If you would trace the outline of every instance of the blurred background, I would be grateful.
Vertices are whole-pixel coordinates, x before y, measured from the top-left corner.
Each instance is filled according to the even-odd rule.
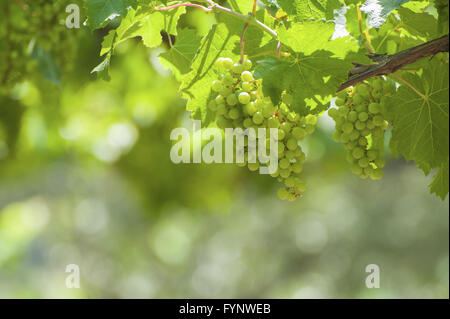
[[[93,34],[84,28],[69,30],[62,27],[60,41],[68,42],[63,54],[55,52],[54,44],[35,48],[35,55],[26,60],[27,69],[11,80],[3,82],[0,91],[0,298],[449,298],[449,203],[429,194],[428,185],[431,181],[411,163],[387,155],[388,163],[383,181],[362,180],[352,174],[343,147],[332,141],[333,123],[327,116],[321,117],[318,130],[303,145],[308,158],[302,175],[309,188],[303,199],[290,203],[277,200],[277,180],[230,165],[175,165],[170,160],[170,131],[178,126],[192,127],[175,79],[160,63],[157,56],[163,51],[146,49],[138,40],[126,41],[119,46],[112,60],[110,82],[94,79],[89,71],[101,61],[98,55],[103,34],[99,32]],[[200,11],[190,11],[181,21],[188,27],[195,28],[200,36],[205,34],[213,20]],[[381,272],[380,289],[368,289],[365,284],[367,264],[378,264]],[[81,278],[79,289],[66,289],[66,267],[69,263],[79,265]],[[2,50],[0,71],[5,72],[11,51]],[[0,24],[0,34],[6,36],[6,24]]]

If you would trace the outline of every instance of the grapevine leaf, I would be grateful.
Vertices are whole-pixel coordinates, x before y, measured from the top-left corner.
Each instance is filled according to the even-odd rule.
[[[436,59],[424,70],[422,75],[405,73],[401,77],[413,86],[415,90],[406,85],[402,85],[390,101],[390,107],[393,130],[391,141],[391,147],[394,153],[400,153],[407,161],[414,160],[427,166],[433,168],[438,166],[448,158],[449,150],[449,106],[448,97],[449,91],[448,64],[442,64]]]
[[[311,19],[311,18],[320,19],[332,20],[334,16],[334,10],[341,7],[341,3],[337,0],[278,0],[279,5],[286,13],[292,17],[297,21],[303,21]]]
[[[240,13],[245,14],[251,13],[253,8],[253,1],[243,0],[229,0],[228,2],[233,10]]]
[[[349,37],[330,40],[334,30],[334,24],[317,21],[297,24],[288,29],[284,27],[277,29],[281,42],[295,51],[289,58],[279,59],[269,58],[259,62],[256,69],[256,76],[263,79],[263,86],[265,94],[271,97],[274,103],[278,103],[281,93],[286,89],[294,98],[293,107],[303,113],[314,109],[317,114],[328,107],[329,99],[337,89],[340,81],[344,81],[347,77],[347,72],[353,65],[344,59],[349,53],[358,50],[357,43]]]
[[[195,30],[189,29],[180,30],[176,39],[175,45],[167,52],[163,53],[159,56],[160,62],[165,66],[171,69],[176,75],[189,73],[190,69],[190,66],[195,55],[200,45],[201,38],[197,34]]]
[[[130,9],[127,15],[116,30],[112,30],[104,39],[102,45],[101,55],[109,52],[109,51],[120,43],[130,38],[141,37],[144,45],[151,48],[161,45],[162,39],[160,32],[163,30],[169,34],[177,35],[177,26],[180,16],[186,12],[184,6],[170,11],[158,11],[150,13],[150,14],[143,10],[138,10]],[[115,35],[117,38],[114,45],[112,45],[112,40]]]
[[[231,33],[225,24],[220,23],[213,26],[207,35],[202,39],[199,52],[197,54],[191,67],[192,71],[187,74],[183,80],[181,87],[182,94],[187,100],[187,110],[192,112],[193,117],[202,120],[202,125],[208,125],[214,116],[207,108],[208,101],[212,98],[211,88],[211,84],[218,76],[217,72],[215,68],[215,63],[219,57],[228,57],[238,61],[238,55],[233,53],[233,49],[240,39],[239,35]]]
[[[91,73],[92,74],[96,73],[98,77],[106,81],[109,81],[110,79],[109,73],[110,59],[110,55],[108,54],[103,61],[92,70]]]
[[[447,158],[447,160],[441,164],[435,176],[433,181],[430,185],[430,189],[431,193],[435,194],[441,198],[443,201],[446,198],[449,192],[449,158]]]
[[[413,35],[418,36],[429,38],[433,38],[437,36],[436,19],[432,15],[425,13],[416,13],[406,8],[399,8],[398,12],[401,19],[402,25],[407,31]]]
[[[128,7],[135,7],[137,4],[137,0],[86,0],[86,5],[88,21],[91,28],[96,29],[104,26],[106,22],[114,17],[119,16],[125,16],[127,12]]]
[[[367,13],[369,19],[368,21],[369,25],[378,28],[386,21],[386,17],[394,10],[398,8],[403,4],[411,0],[367,0],[361,7],[361,11]]]

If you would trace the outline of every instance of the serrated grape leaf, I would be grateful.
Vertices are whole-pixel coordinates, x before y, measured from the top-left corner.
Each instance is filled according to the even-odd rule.
[[[162,65],[172,70],[177,77],[180,75],[188,73],[193,59],[200,46],[201,37],[197,33],[195,30],[189,29],[183,29],[178,32],[175,44],[169,51],[164,53],[160,54],[159,59]]]
[[[334,16],[334,10],[341,7],[341,3],[337,0],[278,0],[277,2],[282,9],[296,21],[303,21],[311,19],[311,18],[320,19],[332,20]]]
[[[361,11],[366,13],[368,16],[368,24],[373,27],[378,28],[386,21],[386,17],[394,10],[399,8],[403,4],[411,0],[366,0],[361,7]]]
[[[415,36],[420,36],[428,38],[433,38],[437,37],[437,20],[431,15],[427,13],[416,13],[409,9],[403,7],[398,9],[398,13],[401,19],[402,27],[408,31],[411,34]]]
[[[209,32],[202,40],[200,45],[200,49],[191,65],[192,71],[187,74],[184,78],[180,89],[182,93],[183,97],[187,99],[186,109],[192,112],[193,117],[202,121],[202,125],[207,126],[215,116],[207,108],[208,101],[212,98],[211,83],[219,77],[215,67],[215,63],[219,57],[228,57],[237,61],[240,56],[233,53],[233,49],[240,40],[239,35],[231,33],[227,26],[223,22],[213,26]]]
[[[96,29],[101,27],[105,25],[106,21],[116,16],[125,16],[129,7],[135,7],[137,4],[137,0],[86,0],[86,4],[87,14],[89,25],[92,29]]]
[[[163,30],[169,34],[177,35],[177,26],[180,16],[186,12],[184,6],[176,9],[168,11],[157,11],[150,13],[144,10],[139,9],[130,9],[127,15],[121,22],[119,26],[116,30],[111,30],[109,34],[104,39],[102,43],[101,55],[108,53],[109,51],[122,42],[130,38],[141,37],[145,46],[152,48],[161,45],[162,39],[160,32]],[[112,40],[115,35],[117,38],[114,45],[112,45]]]
[[[254,57],[259,57],[263,54],[271,51],[275,53],[278,43],[269,34],[254,26],[250,25],[245,34],[245,54],[254,60]],[[233,16],[221,14],[217,16],[217,20],[226,26],[230,34],[234,34],[240,36],[242,33],[245,23],[237,20]],[[275,19],[268,14],[266,10],[259,10],[256,14],[256,18],[270,28],[275,29]],[[234,48],[232,48],[234,54],[239,55],[240,53],[240,43],[235,43]]]
[[[438,166],[448,158],[449,150],[449,78],[448,63],[444,64],[435,58],[424,70],[422,75],[403,72],[401,77],[416,89],[412,90],[408,85],[403,84],[391,99],[389,108],[393,128],[391,142],[391,147],[394,153],[398,152],[408,161],[412,160],[423,163],[427,166],[433,168]]]
[[[430,189],[431,193],[435,194],[441,198],[443,201],[446,198],[449,192],[449,158],[447,158],[447,160],[443,163],[442,163],[437,172],[432,183],[430,185]]]
[[[296,24],[289,28],[282,27],[277,29],[281,42],[294,52],[290,57],[279,60],[275,58],[268,58],[259,62],[256,68],[256,76],[263,79],[263,89],[266,95],[271,96],[273,103],[278,103],[281,93],[285,90],[294,96],[293,108],[302,113],[309,112],[313,109],[318,113],[328,107],[329,98],[335,93],[340,83],[346,80],[348,71],[352,68],[352,64],[344,58],[351,52],[356,52],[359,48],[356,42],[349,37],[330,40],[334,32],[334,24],[317,21]]]

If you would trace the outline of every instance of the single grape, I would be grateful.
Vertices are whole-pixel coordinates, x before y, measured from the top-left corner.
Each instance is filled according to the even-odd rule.
[[[241,92],[243,93],[240,93],[238,97],[239,103],[243,104],[247,104],[250,103],[251,99],[250,95],[246,92]]]

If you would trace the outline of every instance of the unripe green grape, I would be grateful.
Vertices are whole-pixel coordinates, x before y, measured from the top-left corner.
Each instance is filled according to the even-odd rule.
[[[354,128],[352,123],[348,122],[347,122],[343,124],[342,129],[344,133],[350,134],[353,130]]]
[[[364,174],[368,175],[369,177],[373,174],[374,170],[370,165],[368,167],[364,168]]]
[[[364,112],[360,112],[362,113],[359,113],[358,118],[361,122],[363,122],[367,121],[369,117],[368,113]]]
[[[354,159],[359,159],[363,158],[364,154],[365,153],[363,149],[359,147],[355,147],[352,151],[352,155]]]
[[[253,126],[254,123],[253,123],[252,119],[248,118],[246,118],[243,122],[243,124],[245,128],[249,128]]]
[[[292,176],[288,177],[285,181],[285,183],[286,187],[287,187],[291,188],[295,186],[295,178]]]
[[[286,134],[284,130],[283,129],[279,129],[278,132],[278,140],[283,140],[286,136]]]
[[[289,195],[288,189],[287,191],[286,188],[283,187],[278,190],[277,194],[279,198],[279,199],[283,200],[287,200]]]
[[[216,62],[216,66],[219,68],[223,68],[223,66],[224,58],[219,58]]]
[[[379,90],[379,91],[383,90],[383,87],[384,81],[380,79],[378,79],[374,81],[373,80],[372,85],[375,90]]]
[[[295,138],[291,138],[287,140],[286,145],[289,150],[295,150],[297,147],[298,146],[297,141]]]
[[[280,158],[284,153],[285,151],[285,145],[282,143],[278,143],[278,153]]]
[[[291,160],[295,158],[295,151],[291,150],[289,150],[285,152],[285,157],[289,160]]]
[[[348,94],[349,93],[345,90],[341,90],[343,91],[340,91],[336,94],[337,98],[340,98],[344,100],[347,98]]]
[[[370,176],[370,178],[374,180],[378,180],[382,179],[383,175],[383,170],[381,168],[377,168],[376,170],[375,168]]]
[[[366,124],[363,122],[359,120],[358,119],[355,123],[355,128],[360,131],[364,130],[366,128]]]
[[[289,122],[286,121],[281,124],[281,129],[285,131],[286,134],[289,134],[291,130],[292,126]]]
[[[303,192],[307,190],[307,187],[305,183],[298,179],[296,179],[296,183],[295,186],[298,191]]]
[[[221,89],[222,91],[223,86],[222,82],[217,80],[212,83],[212,88],[214,92],[220,92]]]
[[[344,147],[346,150],[351,150],[355,147],[353,143],[349,142],[350,143],[346,143],[345,142]]]
[[[251,116],[252,116],[257,112],[257,108],[255,102],[251,102],[245,105],[244,106],[244,110]]]
[[[376,126],[373,120],[368,120],[366,123],[366,125],[367,129],[372,130],[376,127]]]
[[[359,139],[360,137],[361,136],[359,131],[357,130],[353,130],[350,134],[350,139],[351,141],[355,141]]]
[[[297,140],[301,140],[306,136],[306,132],[303,128],[297,127],[296,127],[292,129],[292,134]]]
[[[244,68],[242,64],[236,63],[235,63],[232,68],[232,71],[237,74],[241,74],[244,70]]]
[[[355,111],[350,111],[347,115],[347,120],[350,122],[356,122],[356,121],[358,118],[358,113]]]
[[[284,158],[282,159],[281,159],[279,163],[279,167],[282,169],[288,169],[290,166],[290,161],[288,159]]]
[[[361,136],[369,136],[371,133],[372,132],[368,129],[366,128],[362,130],[361,131]]]
[[[241,116],[241,114],[238,108],[234,107],[236,108],[229,109],[231,110],[228,112],[229,117],[234,120],[239,119]]]
[[[251,99],[250,95],[248,93],[244,92],[243,92],[239,94],[238,99],[241,104],[246,104],[250,103]]]
[[[231,128],[232,124],[231,122],[222,116],[220,117],[219,117],[216,123],[218,127],[223,129],[226,128]]]
[[[369,95],[369,90],[367,86],[363,84],[359,84],[357,88],[357,92],[363,97],[368,97]]]
[[[260,165],[259,166],[259,162],[255,162],[257,163],[248,163],[248,167],[250,171],[256,171],[258,170]]]
[[[273,105],[269,104],[266,104],[263,109],[262,112],[262,113],[265,118],[269,118],[273,116],[276,111],[276,109]]]
[[[233,62],[232,60],[228,58],[224,58],[222,61],[222,67],[228,70],[231,70],[233,67]]]
[[[379,158],[375,160],[374,163],[375,164],[377,168],[384,168],[385,166],[385,160],[383,158]]]
[[[335,142],[341,142],[341,135],[338,131],[334,131],[336,132],[333,132],[332,137]]]
[[[350,141],[350,134],[346,133],[342,133],[344,134],[341,134],[341,139],[340,139],[342,143],[346,143]]]
[[[227,109],[225,104],[220,104],[218,105],[217,105],[216,109],[216,113],[218,116],[223,115],[227,113]]]
[[[303,170],[303,165],[299,162],[297,162],[292,164],[292,171],[297,174],[301,173]]]
[[[233,83],[233,78],[231,74],[227,74],[223,77],[222,81],[224,85],[232,85]]]
[[[264,119],[263,115],[259,112],[256,112],[253,116],[252,118],[254,123],[257,125],[259,125],[263,123]]]
[[[268,119],[267,124],[269,128],[278,128],[279,126],[279,122],[278,118],[274,117],[272,117]]]
[[[317,117],[315,115],[309,114],[305,117],[306,123],[307,124],[312,125],[316,125],[317,123]]]
[[[307,134],[311,134],[314,133],[315,129],[315,126],[313,125],[306,125],[305,129],[307,133]]]
[[[332,118],[334,119],[338,117],[339,115],[338,109],[334,108],[330,108],[328,111],[328,115]]]
[[[280,169],[280,176],[283,178],[287,178],[291,175],[291,171],[288,169]]]
[[[378,126],[382,126],[384,123],[385,122],[383,117],[381,115],[378,115],[374,116],[373,120],[375,125]]]
[[[368,108],[369,107],[365,104],[358,104],[357,106],[356,104],[355,111],[359,113],[366,112]]]
[[[358,94],[355,94],[353,97],[353,102],[358,105],[359,104],[365,103],[365,99],[362,95]]]
[[[248,82],[243,82],[241,86],[242,86],[242,89],[246,92],[250,93],[253,89],[253,84]]]
[[[227,97],[226,101],[228,105],[233,106],[237,104],[238,103],[238,99],[235,94],[231,94],[228,96]]]
[[[225,100],[224,96],[218,95],[215,99],[216,104],[219,105],[224,103],[225,101]]]
[[[245,72],[242,72],[241,76],[241,80],[244,82],[250,82],[254,80],[253,75],[252,73],[248,71],[243,71]]]
[[[380,111],[380,105],[377,103],[371,103],[368,108],[369,112],[373,114],[378,114]]]
[[[251,70],[253,65],[252,64],[251,60],[248,59],[244,61],[243,66],[245,70]]]
[[[374,161],[378,156],[378,152],[375,150],[371,150],[367,151],[367,157],[370,161]]]
[[[365,137],[360,137],[358,141],[358,144],[361,146],[367,146],[368,144],[367,138]]]
[[[219,94],[223,96],[229,96],[232,92],[232,90],[228,87],[224,87],[220,90]]]
[[[369,160],[367,158],[363,157],[364,158],[359,159],[358,163],[360,167],[365,168],[369,166]]]
[[[341,106],[345,105],[345,100],[340,98],[337,98],[335,101],[335,105],[337,106]]]

